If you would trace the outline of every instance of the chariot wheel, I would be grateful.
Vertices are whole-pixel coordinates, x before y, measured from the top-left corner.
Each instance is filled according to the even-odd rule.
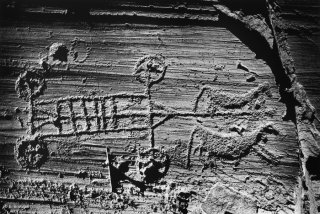
[[[29,169],[38,169],[47,161],[49,154],[49,152],[46,143],[40,140],[29,140],[21,139],[23,140],[18,140],[18,141],[15,147],[15,154],[17,162],[24,168]]]
[[[154,148],[149,148],[151,149],[144,150],[139,152],[137,157],[136,164],[137,170],[141,179],[144,183],[155,183],[166,175],[169,169],[170,162],[169,160],[169,156],[162,151],[159,150]]]
[[[35,70],[27,70],[19,76],[15,84],[15,89],[19,97],[27,101],[38,97],[43,94],[43,93],[46,88],[46,82],[43,76],[40,72],[38,72]]]
[[[148,55],[143,57],[138,60],[134,68],[133,76],[135,76],[138,81],[145,84],[149,87],[150,87],[154,84],[158,83],[162,81],[165,75],[168,66],[165,62],[165,58],[161,55],[157,54],[155,55]]]

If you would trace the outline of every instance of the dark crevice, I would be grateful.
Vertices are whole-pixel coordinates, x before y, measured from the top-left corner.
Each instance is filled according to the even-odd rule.
[[[310,175],[311,180],[320,180],[320,155],[316,157],[311,156],[307,159],[306,163],[306,167]]]
[[[275,42],[273,49],[270,49],[268,43],[262,35],[258,32],[247,28],[246,24],[238,20],[233,19],[221,13],[219,21],[222,22],[225,27],[238,38],[252,51],[256,54],[256,58],[263,59],[268,64],[272,71],[276,82],[279,87],[279,91],[281,99],[280,101],[284,103],[286,106],[287,111],[283,118],[285,120],[291,120],[296,123],[296,118],[295,107],[297,104],[293,93],[288,91],[291,87],[291,81],[283,67],[282,62],[279,56]]]
[[[225,5],[231,10],[234,11],[239,10],[237,11],[241,11],[246,14],[249,15],[261,14],[262,16],[267,17],[268,14],[265,5],[265,0],[223,0],[218,1]]]
[[[215,17],[213,16],[209,19],[202,19],[190,14],[185,15],[181,14],[181,16],[177,17],[170,16],[172,15],[162,16],[163,15],[156,16],[120,14],[118,15],[91,15],[84,11],[80,11],[78,9],[66,14],[42,13],[37,13],[21,12],[17,13],[13,12],[8,16],[3,16],[0,24],[5,26],[8,21],[32,21],[37,20],[40,22],[50,23],[63,22],[65,23],[84,22],[92,26],[96,23],[100,23],[121,24],[125,24],[129,27],[131,26],[128,24],[143,24],[164,26],[209,26],[211,27],[218,26],[218,22],[217,22]]]

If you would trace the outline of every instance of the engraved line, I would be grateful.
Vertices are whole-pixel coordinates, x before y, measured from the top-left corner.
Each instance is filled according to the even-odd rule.
[[[108,129],[104,130],[86,131],[79,131],[75,132],[73,131],[66,133],[62,133],[58,135],[60,137],[69,137],[79,135],[92,135],[102,133],[117,133],[125,131],[146,131],[150,129],[150,127],[146,126],[134,126],[136,127],[126,128]],[[56,134],[50,133],[48,134],[39,134],[36,136],[34,136],[38,139],[48,138],[52,137],[56,137],[58,136]]]
[[[84,99],[89,102],[90,101],[100,101],[104,99],[113,98],[145,98],[143,99],[149,98],[144,94],[134,94],[120,93],[118,94],[114,94],[110,95],[93,97],[91,96],[70,96],[56,99],[44,100],[36,101],[35,100],[34,105],[42,105],[53,104],[59,101],[62,102],[66,102],[70,101],[73,102],[80,101],[83,99]]]
[[[101,128],[101,123],[100,125],[101,121],[101,115],[99,113],[99,103],[96,99],[94,102],[94,110],[96,121],[96,125],[98,130],[102,129]]]
[[[91,126],[90,119],[88,116],[87,108],[86,106],[85,99],[82,99],[81,102],[81,106],[83,109],[83,115],[85,119],[86,123],[84,124],[86,124],[85,129],[86,131],[90,130]]]
[[[101,103],[101,115],[102,125],[102,129],[106,129],[106,114],[105,110],[106,106],[105,105],[106,99],[104,98]]]
[[[76,120],[75,115],[73,109],[73,105],[71,101],[69,99],[68,104],[68,105],[70,112],[70,118],[72,123],[73,131],[76,132],[77,130],[76,124]]]

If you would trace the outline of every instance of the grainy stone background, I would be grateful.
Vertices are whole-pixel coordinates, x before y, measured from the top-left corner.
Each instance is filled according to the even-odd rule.
[[[7,1],[1,1],[0,38],[0,203],[1,213],[223,213],[318,213],[320,208],[319,155],[319,100],[318,96],[319,68],[319,3],[315,1],[231,1],[227,0],[179,1],[59,1]]]

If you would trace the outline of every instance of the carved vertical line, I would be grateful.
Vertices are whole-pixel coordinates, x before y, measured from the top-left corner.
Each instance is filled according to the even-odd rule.
[[[199,127],[195,127],[192,131],[190,136],[188,145],[187,150],[187,157],[186,168],[190,168],[191,167],[190,162],[191,164],[191,152],[193,144],[194,136],[198,128]]]
[[[90,130],[91,126],[90,119],[88,117],[88,113],[85,101],[84,99],[81,99],[81,106],[83,110],[83,114],[86,122],[86,126],[85,129],[86,131]]]
[[[100,108],[101,114],[101,123],[103,131],[105,128],[106,130],[106,120],[105,109],[105,105],[106,99],[104,98],[102,99],[101,100],[101,110]]]
[[[102,115],[99,115],[99,103],[96,99],[94,102],[95,114],[96,120],[97,130],[100,130],[101,128],[101,120],[100,116]]]
[[[200,91],[195,98],[194,106],[193,108],[193,112],[197,112],[198,105],[200,100],[201,96],[204,94],[205,90],[209,89],[209,88],[205,86],[206,87],[202,87]]]
[[[155,141],[154,136],[154,128],[152,127],[153,125],[153,115],[150,115],[150,119],[149,117],[150,123],[150,128],[149,126],[150,132],[149,130],[150,137],[149,135],[150,139],[151,147],[153,148],[155,146],[154,139]]]
[[[28,120],[29,118],[28,123],[30,124],[29,129],[30,134],[33,135],[35,132],[34,117],[35,113],[34,108],[34,100],[31,98],[30,97],[29,104],[29,113],[28,118],[29,116]]]
[[[148,103],[148,116],[149,136],[149,140],[151,148],[153,148],[155,146],[154,137],[153,118],[153,116],[152,111],[153,111],[151,99],[151,84],[150,73],[148,69],[148,74],[146,83],[145,94],[147,95]]]
[[[61,134],[62,132],[61,115],[60,117],[61,106],[59,101],[58,100],[56,104],[56,108],[57,118],[55,120],[55,125],[58,129],[58,134]]]
[[[117,121],[116,120],[117,108],[115,100],[115,97],[112,96],[110,100],[110,105],[111,109],[110,116],[110,127],[113,129],[115,129],[117,124],[116,125]]]
[[[109,178],[111,190],[112,192],[116,192],[117,190],[116,191],[117,183],[117,178],[115,177],[116,173],[116,169],[111,163],[110,150],[107,146],[106,148],[106,160],[105,164],[109,172],[108,175],[109,173]]]
[[[72,123],[72,127],[74,132],[75,132],[77,131],[76,122],[75,114],[74,114],[72,101],[70,100],[66,101],[68,102],[68,104],[70,112],[70,119]]]

